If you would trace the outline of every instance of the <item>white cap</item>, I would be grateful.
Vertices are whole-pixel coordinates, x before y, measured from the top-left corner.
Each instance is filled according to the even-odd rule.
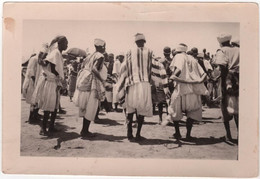
[[[240,45],[240,40],[238,38],[234,38],[234,40],[233,38],[231,42],[235,44]]]
[[[137,33],[135,36],[135,42],[140,40],[144,40],[146,43],[146,40],[144,34],[140,33]]]
[[[220,44],[224,42],[230,41],[232,37],[232,35],[223,33],[224,34],[219,35],[217,38],[217,39]]]
[[[105,44],[106,44],[104,40],[100,39],[95,39],[94,41],[94,45],[97,46],[105,46]]]
[[[178,45],[175,50],[177,52],[186,52],[188,48],[187,45],[181,43],[181,44]]]
[[[43,43],[42,46],[41,50],[39,50],[41,51],[39,52],[48,53],[48,43]]]

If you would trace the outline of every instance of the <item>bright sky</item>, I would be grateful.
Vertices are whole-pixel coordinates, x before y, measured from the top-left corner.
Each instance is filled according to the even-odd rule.
[[[216,38],[220,33],[230,33],[235,38],[239,38],[239,23],[204,23],[200,22],[196,23],[184,22],[162,22],[140,21],[76,21],[68,20],[64,21],[48,20],[24,20],[23,39],[23,60],[27,59],[34,52],[38,52],[41,46],[45,42],[50,43],[53,38],[57,35],[65,35],[68,40],[68,48],[78,47],[84,50],[88,48],[90,52],[94,52],[94,45],[93,43],[95,38],[100,38],[106,41],[106,51],[109,53],[113,53],[116,55],[120,52],[125,52],[134,45],[134,36],[137,32],[144,33],[147,42],[146,46],[153,50],[156,56],[163,56],[162,49],[167,46],[174,48],[180,43],[185,43],[190,48],[197,47],[201,53],[203,48],[205,48],[212,54],[219,48],[219,45]]]

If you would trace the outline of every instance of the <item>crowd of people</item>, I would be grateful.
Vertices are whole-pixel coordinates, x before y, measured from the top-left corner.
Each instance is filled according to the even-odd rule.
[[[98,116],[100,109],[104,109],[108,112],[118,112],[119,104],[123,109],[122,119],[124,117],[127,128],[126,136],[130,141],[134,140],[138,141],[145,139],[141,136],[141,132],[145,117],[152,117],[157,106],[159,117],[158,124],[162,124],[163,108],[165,107],[167,115],[165,121],[173,123],[175,131],[172,137],[178,140],[182,138],[179,127],[181,119],[186,115],[186,140],[193,140],[191,133],[194,121],[202,121],[202,107],[220,106],[223,116],[223,121],[226,132],[225,139],[229,141],[232,140],[229,123],[233,117],[238,127],[239,69],[239,40],[233,40],[230,34],[221,34],[217,39],[221,47],[212,55],[204,49],[200,54],[198,48],[194,47],[189,50],[187,45],[183,43],[172,49],[167,46],[162,49],[164,57],[155,56],[152,50],[145,46],[146,40],[144,34],[137,33],[134,40],[137,46],[124,53],[120,52],[115,58],[114,54],[106,52],[106,42],[101,39],[94,39],[95,52],[84,56],[73,56],[64,60],[63,52],[67,50],[69,40],[64,36],[58,36],[53,39],[50,44],[44,44],[39,53],[31,56],[28,63],[22,88],[23,95],[30,107],[29,123],[34,123],[40,121],[39,108],[43,111],[40,134],[46,136],[58,131],[55,127],[55,121],[58,111],[62,113],[60,102],[61,95],[68,95],[70,100],[78,107],[79,116],[83,118],[83,123],[80,135],[84,137],[96,137],[89,130],[90,122],[99,120]],[[137,133],[134,137],[132,128],[134,124],[133,118],[136,114]],[[47,131],[47,123],[50,118],[50,124]]]

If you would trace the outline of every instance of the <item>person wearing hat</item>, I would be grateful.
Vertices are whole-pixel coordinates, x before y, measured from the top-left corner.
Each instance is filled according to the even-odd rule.
[[[152,67],[157,63],[153,57],[153,51],[146,47],[145,46],[146,40],[144,34],[138,33],[135,36],[135,42],[137,47],[134,48],[128,51],[126,58],[122,65],[118,86],[118,99],[125,102],[128,123],[127,126],[127,137],[131,142],[134,138],[132,132],[133,116],[135,112],[137,115],[137,130],[135,140],[138,141],[144,139],[141,136],[141,131],[144,121],[144,117],[152,117],[153,115],[152,96],[151,92],[152,74]]]
[[[232,141],[232,137],[231,135],[229,121],[233,119],[233,116],[238,130],[238,122],[239,118],[238,113],[238,107],[239,85],[239,61],[240,55],[239,48],[237,47],[232,47],[230,43],[232,36],[228,34],[221,34],[217,39],[220,45],[221,49],[217,51],[216,56],[214,63],[218,65],[219,65],[221,73],[221,81],[222,79],[221,88],[222,94],[221,107],[223,118],[224,125],[226,132],[225,139],[228,141]]]
[[[150,71],[148,71],[151,65],[152,61],[153,52],[149,48],[145,47],[146,40],[144,34],[138,33],[135,36],[135,41],[137,48],[129,50],[126,55],[125,66],[125,74],[127,74],[128,78],[124,88],[127,88],[127,91],[125,99],[126,105],[126,110],[128,122],[127,127],[127,137],[130,141],[134,138],[132,134],[132,128],[133,116],[135,112],[137,115],[137,123],[138,123],[136,135],[136,140],[138,141],[142,139],[141,135],[141,131],[144,121],[144,117],[147,116],[152,117],[152,108],[151,87],[149,81],[149,75]],[[121,78],[123,75],[121,73]]]
[[[92,54],[87,57],[85,66],[79,74],[77,80],[76,86],[76,90],[73,99],[73,101],[79,109],[79,116],[83,118],[83,125],[80,134],[83,137],[93,137],[96,135],[89,131],[90,122],[95,120],[98,108],[100,102],[104,100],[105,96],[105,91],[104,87],[105,85],[105,81],[107,77],[107,70],[104,64],[105,58],[103,54],[105,53],[106,45],[105,41],[101,39],[94,39],[94,43],[96,51]]]
[[[42,48],[39,53],[29,59],[29,61],[25,77],[25,80],[23,84],[23,95],[25,98],[27,103],[30,104],[30,113],[28,121],[31,124],[39,121],[40,116],[38,113],[39,109],[36,102],[35,104],[33,101],[33,94],[39,78],[39,74],[41,70],[40,66],[38,62],[38,59],[46,58],[47,55],[48,45],[46,47],[45,43],[42,47]]]
[[[159,85],[152,87],[154,88],[152,96],[153,98],[153,102],[154,106],[156,103],[158,107],[159,117],[159,123],[157,124],[161,124],[162,122],[163,106],[165,103],[166,107],[166,111],[168,107],[166,101],[166,97],[162,83],[159,83]],[[167,46],[163,49],[164,58],[160,58],[158,62],[162,63],[163,67],[165,70],[166,74],[162,75],[161,73],[161,76],[162,78],[167,80],[168,82],[168,83],[164,85],[167,85],[168,88],[169,87],[170,92],[173,92],[173,87],[172,83],[169,83],[169,77],[171,76],[171,72],[170,68],[169,68],[172,61],[171,54],[171,48]]]
[[[60,100],[60,90],[62,86],[61,82],[64,78],[63,63],[62,51],[66,50],[68,46],[68,41],[66,37],[64,36],[57,36],[51,41],[48,54],[46,58],[40,62],[43,66],[43,74],[45,78],[45,82],[40,84],[44,84],[43,85],[40,91],[39,107],[44,111],[44,113],[40,134],[45,136],[57,131],[57,130],[54,126],[57,113],[57,109],[59,108]],[[47,124],[50,114],[51,114],[50,120],[51,119],[48,131],[47,133]]]
[[[183,44],[179,44],[176,50],[176,54],[169,68],[172,70],[172,75],[169,79],[173,80],[174,86],[174,90],[172,94],[171,99],[170,105],[168,110],[172,121],[174,122],[175,130],[173,137],[178,140],[181,138],[179,127],[179,122],[183,117],[183,112],[187,115],[186,127],[187,131],[186,135],[186,139],[188,140],[192,139],[191,132],[194,120],[198,121],[202,121],[202,112],[201,95],[207,94],[207,90],[203,83],[206,77],[206,74],[200,66],[195,58],[190,55],[186,54],[187,49],[187,45]]]
[[[236,38],[234,39],[232,39],[231,43],[232,47],[238,47],[239,49],[240,45],[240,40]]]

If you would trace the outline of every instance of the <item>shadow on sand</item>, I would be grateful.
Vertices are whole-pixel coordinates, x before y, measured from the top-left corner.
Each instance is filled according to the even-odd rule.
[[[67,130],[75,129],[75,127],[71,127],[64,125],[63,126],[60,122],[56,122],[55,125],[55,129],[56,127],[58,131],[54,133],[52,133],[45,137],[40,138],[42,139],[46,139],[45,140],[57,138],[57,145],[53,147],[55,148],[53,149],[57,149],[56,150],[60,148],[61,147],[61,143],[64,142],[76,139],[80,137],[80,135],[78,133],[74,132],[67,132]]]
[[[183,146],[184,145],[211,145],[225,142],[226,143],[229,145],[234,146],[238,144],[237,140],[235,139],[234,139],[231,141],[224,141],[226,140],[222,137],[218,138],[211,137],[209,138],[193,138],[189,140],[188,140],[185,138],[179,140],[173,139],[169,140],[159,139],[149,139],[143,138],[143,140],[139,141],[132,141],[137,143],[140,145],[163,145],[168,149],[175,149]],[[171,148],[169,144],[177,144],[177,146],[172,147]]]
[[[91,138],[87,137],[83,137],[82,139],[84,140],[95,141],[102,141],[117,142],[123,142],[122,140],[126,139],[126,136],[117,136],[105,134],[99,133],[94,133],[95,135],[96,136]]]
[[[224,137],[216,138],[212,137],[206,138],[200,138],[192,137],[194,138],[190,139],[183,138],[179,140],[175,140],[174,143],[179,145],[178,146],[178,147],[182,147],[182,145],[211,145],[225,142],[226,143],[229,145],[233,146],[238,144],[236,139],[234,139],[231,141],[225,141],[225,138]]]
[[[95,124],[100,124],[104,125],[104,127],[114,126],[119,125],[124,125],[122,124],[117,122],[117,121],[109,119],[110,118],[102,118],[100,119],[95,121]]]

